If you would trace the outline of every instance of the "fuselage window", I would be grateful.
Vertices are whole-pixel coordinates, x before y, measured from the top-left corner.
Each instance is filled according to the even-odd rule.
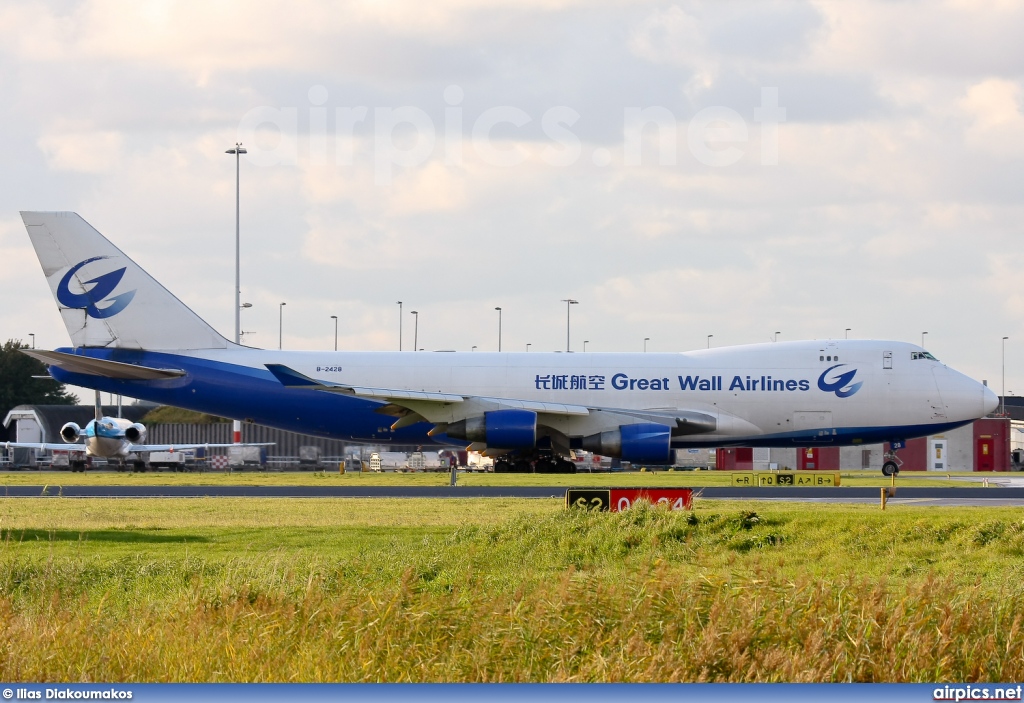
[[[827,361],[831,361],[832,359],[833,358],[829,355],[827,358]]]
[[[825,361],[824,356],[820,356],[820,361]]]
[[[911,360],[918,360],[925,359],[938,361],[931,353],[924,351],[919,352],[911,352]]]
[[[838,356],[835,356],[834,359],[834,361],[838,361]]]

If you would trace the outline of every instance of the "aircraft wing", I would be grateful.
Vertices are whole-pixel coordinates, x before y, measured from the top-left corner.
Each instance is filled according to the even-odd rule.
[[[48,365],[54,365],[70,372],[118,379],[137,380],[150,380],[174,378],[185,376],[185,371],[178,369],[161,369],[139,365],[80,356],[63,352],[23,349],[22,352]]]
[[[276,443],[270,442],[263,443],[205,443],[183,444],[134,444],[130,445],[130,451],[135,453],[142,452],[163,452],[186,451],[200,449],[226,448],[235,446],[242,447],[267,446],[272,446]]]
[[[284,386],[352,395],[384,402],[377,412],[398,417],[391,429],[425,421],[440,424],[471,415],[475,411],[513,408],[533,411],[542,414],[564,418],[592,416],[603,413],[609,416],[610,425],[628,418],[667,425],[676,436],[714,432],[717,428],[717,418],[704,412],[676,409],[634,410],[596,407],[539,401],[392,389],[368,388],[317,380],[304,375],[286,366],[278,364],[265,364],[271,372]],[[464,405],[463,412],[453,411],[452,405]]]
[[[476,401],[495,404],[504,408],[512,408],[530,410],[541,413],[568,415],[587,415],[590,411],[584,406],[515,399],[508,399],[479,396],[468,396],[435,392],[376,388],[347,385],[313,379],[283,365],[277,364],[265,364],[271,372],[286,387],[334,392],[383,401],[395,406],[409,407],[410,404],[423,402],[448,404]],[[394,414],[387,412],[385,407],[385,414]]]
[[[34,449],[41,451],[70,451],[85,452],[86,448],[84,444],[64,443],[40,443],[18,442],[1,442],[0,447],[7,449],[21,448]]]

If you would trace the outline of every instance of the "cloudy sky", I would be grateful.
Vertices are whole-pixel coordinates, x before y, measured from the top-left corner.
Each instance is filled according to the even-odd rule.
[[[252,153],[242,159],[242,293],[247,344],[277,347],[279,303],[283,301],[285,347],[331,349],[336,314],[341,349],[396,349],[401,299],[407,349],[413,337],[412,309],[419,311],[420,348],[494,350],[501,305],[504,350],[564,349],[567,296],[581,301],[571,312],[574,350],[627,351],[673,351],[743,343],[843,336],[921,341],[942,360],[999,388],[1001,337],[1006,342],[1007,390],[1024,396],[1024,91],[1024,9],[1019,2],[536,2],[109,2],[7,3],[0,7],[0,141],[4,161],[0,174],[0,338],[29,338],[50,349],[69,342],[19,218],[19,209],[76,210],[226,336],[233,335],[234,160],[223,151],[241,140]]]

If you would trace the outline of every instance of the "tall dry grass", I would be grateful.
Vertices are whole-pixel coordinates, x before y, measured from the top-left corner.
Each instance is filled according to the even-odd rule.
[[[513,519],[491,527],[468,526],[412,546],[394,545],[346,559],[291,557],[283,553],[218,562],[199,557],[105,561],[99,556],[26,558],[11,546],[0,563],[0,679],[15,681],[940,681],[1019,680],[1024,677],[1024,645],[1019,568],[1024,532],[1021,522],[998,519],[975,524],[938,514],[862,519],[865,529],[836,535],[829,569],[815,571],[789,561],[809,549],[800,532],[811,528],[778,514],[675,515],[644,506],[621,515],[569,513]],[[956,566],[969,552],[978,563],[1005,564],[1007,576],[964,580]],[[884,565],[898,559],[889,575]]]
[[[345,588],[328,593],[315,581],[300,595],[195,589],[161,608],[136,605],[123,612],[57,596],[41,608],[19,611],[9,598],[0,599],[0,677],[9,681],[932,681],[1019,680],[1024,677],[1024,639],[1021,635],[1021,613],[1014,603],[974,589],[953,590],[950,581],[929,579],[906,588],[853,580],[783,582],[771,578],[741,582],[696,582],[660,569],[616,583],[582,576],[571,569],[553,582],[495,598],[469,584],[446,594],[416,590],[411,572],[399,585],[378,591]]]

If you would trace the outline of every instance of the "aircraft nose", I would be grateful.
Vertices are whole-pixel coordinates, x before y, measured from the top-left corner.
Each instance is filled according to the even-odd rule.
[[[999,397],[987,386],[983,386],[983,403],[986,415],[990,414],[995,411],[999,404]]]

